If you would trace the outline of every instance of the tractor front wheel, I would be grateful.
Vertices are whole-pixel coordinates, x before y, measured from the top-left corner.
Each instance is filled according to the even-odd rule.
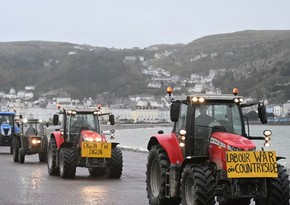
[[[112,151],[111,158],[107,159],[106,166],[106,177],[109,178],[120,178],[122,174],[123,164],[123,158],[121,150],[119,147],[116,147],[112,149]]]
[[[56,142],[54,138],[50,138],[48,145],[47,154],[47,163],[48,173],[51,175],[59,175],[59,167],[57,163],[58,153]]]
[[[20,146],[20,139],[16,137],[14,137],[12,143],[13,143],[12,145],[13,149],[12,152],[13,156],[13,160],[14,162],[18,162],[18,154]]]
[[[74,149],[70,147],[62,147],[59,154],[59,166],[60,176],[63,178],[71,178],[75,177],[76,169],[76,154],[75,149]]]
[[[214,205],[215,203],[215,198],[214,200],[215,192],[215,183],[212,171],[211,170],[208,165],[204,164],[205,165],[199,164],[187,164],[184,168],[182,173],[181,184],[181,189],[182,205]]]
[[[19,148],[18,155],[18,159],[19,163],[24,163],[25,159],[25,150],[23,148]]]
[[[170,162],[167,154],[163,148],[159,145],[153,145],[149,152],[147,165],[146,178],[146,183],[147,197],[149,200],[149,204],[154,205],[179,205],[180,203],[180,198],[166,198],[165,196],[166,178],[166,172],[169,168],[170,166]]]
[[[289,183],[289,175],[287,174],[287,170],[281,165],[279,164],[277,165],[278,169],[278,177],[276,178],[271,178],[267,179],[267,194],[268,192],[267,198],[263,199],[255,199],[256,205],[289,205],[290,192]]]

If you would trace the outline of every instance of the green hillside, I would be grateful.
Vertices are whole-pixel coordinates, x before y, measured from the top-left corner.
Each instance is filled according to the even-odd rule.
[[[233,33],[208,36],[198,39],[186,45],[181,44],[171,45],[153,45],[145,49],[113,49],[58,42],[44,42],[37,41],[0,43],[0,91],[8,92],[12,86],[17,90],[23,89],[25,85],[35,85],[37,96],[52,90],[68,92],[74,98],[94,97],[107,93],[112,96],[123,97],[134,94],[165,94],[162,89],[150,89],[146,87],[152,76],[142,74],[141,70],[150,66],[163,68],[173,74],[189,77],[192,73],[203,74],[208,74],[209,70],[218,70],[218,74],[213,81],[214,86],[219,88],[224,92],[230,92],[233,86],[239,87],[242,95],[268,99],[276,103],[284,102],[290,98],[290,31],[243,31]],[[142,64],[138,60],[131,62],[125,62],[125,56],[142,56],[145,60]]]

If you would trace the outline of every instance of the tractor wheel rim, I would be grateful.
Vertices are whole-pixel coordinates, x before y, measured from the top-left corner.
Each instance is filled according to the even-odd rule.
[[[158,159],[154,159],[156,160],[153,160],[151,169],[151,173],[150,182],[152,193],[154,197],[158,197],[159,193],[160,193],[161,181],[161,171]]]
[[[48,167],[51,168],[52,168],[53,161],[52,163],[53,160],[51,159],[53,158],[52,155],[52,150],[50,149],[48,149],[47,158]]]
[[[64,168],[64,164],[63,160],[64,162],[62,153],[60,150],[59,159],[59,167],[60,173],[63,173]]]
[[[185,193],[185,197],[187,204],[195,205],[196,203],[195,199],[196,193],[195,187],[194,185],[194,181],[192,177],[190,177],[186,180]]]

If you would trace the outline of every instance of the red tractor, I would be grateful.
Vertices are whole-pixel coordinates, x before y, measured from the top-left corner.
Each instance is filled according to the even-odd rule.
[[[237,95],[237,89],[234,89],[234,94],[220,95],[209,95],[201,94],[172,98],[170,118],[175,123],[171,133],[165,135],[161,129],[157,135],[151,137],[147,147],[149,151],[146,174],[147,196],[151,205],[201,205],[213,205],[218,201],[220,205],[249,205],[253,199],[257,205],[289,205],[289,180],[285,167],[276,162],[284,157],[277,157],[275,151],[267,151],[262,147],[259,152],[253,140],[265,140],[265,147],[268,147],[271,134],[270,130],[264,130],[264,137],[250,136],[248,119],[242,114],[242,108],[253,106],[257,106],[259,119],[263,124],[267,123],[266,108],[263,102],[251,103],[244,103],[242,97]],[[173,89],[168,89],[169,96]]]
[[[83,167],[88,168],[90,175],[94,176],[105,175],[109,178],[120,178],[122,174],[123,164],[123,159],[121,150],[117,145],[120,143],[108,142],[105,135],[101,130],[100,123],[100,116],[109,115],[109,121],[112,126],[114,123],[114,115],[107,113],[103,113],[98,109],[79,109],[67,110],[63,109],[59,113],[53,116],[53,125],[59,125],[59,115],[62,115],[63,119],[61,124],[61,128],[56,130],[51,133],[48,145],[47,160],[48,173],[51,175],[59,175],[63,178],[74,178],[76,171],[76,167]],[[112,139],[114,138],[114,130],[111,130],[110,134]]]

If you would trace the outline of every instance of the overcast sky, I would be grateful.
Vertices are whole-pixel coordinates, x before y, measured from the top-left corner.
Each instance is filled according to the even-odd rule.
[[[196,39],[207,35],[247,30],[290,30],[290,0],[0,0],[0,42],[35,40],[57,41],[108,47],[123,48],[139,47],[143,48],[154,44],[167,43],[165,44],[188,43]]]

